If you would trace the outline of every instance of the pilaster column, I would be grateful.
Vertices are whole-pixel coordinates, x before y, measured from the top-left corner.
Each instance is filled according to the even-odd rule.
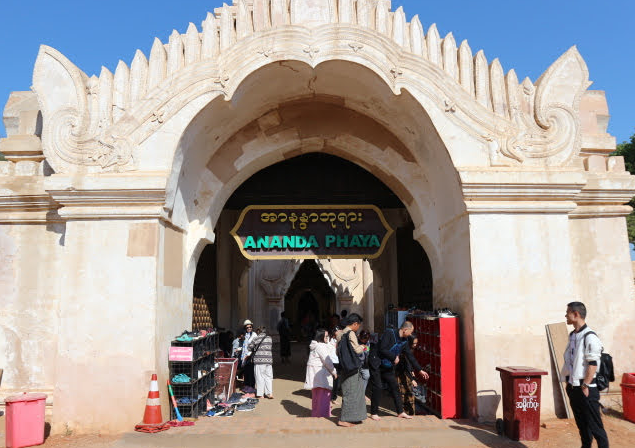
[[[60,276],[59,321],[55,382],[56,407],[53,417],[53,431],[60,432],[66,424],[71,429],[115,431],[124,426],[124,421],[137,420],[150,374],[156,372],[163,383],[167,378],[167,347],[170,339],[191,325],[192,313],[191,291],[183,291],[183,232],[170,225],[163,209],[165,198],[165,175],[138,173],[131,174],[111,174],[76,176],[53,175],[44,179],[44,187],[52,200],[59,206],[58,215],[65,223],[62,239],[64,268],[56,274]],[[104,407],[119,409],[117,417],[104,422],[94,416],[92,401],[95,390],[110,390],[102,399]],[[111,388],[113,378],[126,378],[126,388]]]
[[[280,315],[283,310],[284,312],[284,296],[275,296],[271,297],[266,297],[267,307],[267,316],[266,318],[267,322],[268,330],[270,334],[278,334],[277,329],[277,324],[280,319]]]
[[[632,209],[626,204],[635,193],[635,177],[625,171],[623,157],[601,157],[596,155],[588,157],[585,165],[587,184],[576,197],[577,207],[569,215],[570,230],[573,252],[573,276],[576,287],[576,298],[587,305],[588,319],[599,334],[605,347],[611,347],[611,352],[615,359],[635,359],[635,345],[628,343],[630,320],[635,313],[633,274],[628,239],[626,220]],[[616,368],[616,377],[620,377],[624,371],[624,363],[617,363]]]
[[[370,332],[374,332],[375,325],[374,318],[374,283],[373,272],[368,261],[364,260],[362,261],[363,275],[363,296],[362,303],[364,307],[364,312],[365,326]]]

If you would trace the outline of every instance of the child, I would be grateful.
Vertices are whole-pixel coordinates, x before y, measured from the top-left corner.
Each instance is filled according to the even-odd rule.
[[[324,417],[329,418],[331,415],[331,407],[330,403],[331,393],[333,386],[333,378],[338,378],[330,354],[328,331],[319,328],[310,344],[310,352],[307,364],[306,376],[304,388],[312,391],[312,417]]]
[[[359,334],[358,338],[358,342],[365,346],[364,351],[359,356],[362,362],[362,367],[360,372],[362,377],[363,383],[363,390],[365,391],[370,378],[370,374],[368,361],[369,357],[369,348],[370,332],[366,330],[362,330]]]
[[[399,386],[399,390],[403,397],[403,401],[404,411],[409,415],[415,415],[415,397],[412,388],[418,385],[415,377],[414,370],[406,356],[402,356],[396,368],[397,378]],[[415,335],[411,335],[408,339],[410,350],[413,351],[418,344],[418,339]]]

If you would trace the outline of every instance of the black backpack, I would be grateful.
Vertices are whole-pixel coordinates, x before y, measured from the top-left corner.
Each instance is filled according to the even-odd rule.
[[[609,383],[615,381],[614,370],[612,358],[610,354],[604,352],[604,348],[602,348],[600,363],[600,367],[596,373],[596,377],[595,379],[597,387],[599,391],[603,391],[609,387]],[[583,341],[584,347],[586,350],[586,338],[589,334],[593,334],[597,336],[596,332],[590,331],[584,334]]]
[[[338,376],[345,378],[359,372],[362,365],[362,362],[358,355],[354,352],[349,340],[349,332],[343,334],[337,346],[337,356],[339,361]]]

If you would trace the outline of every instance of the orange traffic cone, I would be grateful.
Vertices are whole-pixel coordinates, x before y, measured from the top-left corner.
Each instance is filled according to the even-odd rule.
[[[152,376],[143,419],[142,424],[150,425],[163,424],[161,409],[157,375],[153,374]]]
[[[169,425],[163,423],[160,401],[157,374],[152,374],[151,381],[144,414],[143,420],[140,424],[135,426],[135,431],[146,432],[157,432],[169,429]]]

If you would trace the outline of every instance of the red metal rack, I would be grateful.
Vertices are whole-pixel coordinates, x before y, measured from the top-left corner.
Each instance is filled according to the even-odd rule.
[[[455,317],[440,317],[409,315],[408,320],[413,323],[419,342],[414,354],[417,360],[430,375],[427,385],[426,406],[430,411],[442,418],[461,418],[461,383],[459,333],[459,319]]]

